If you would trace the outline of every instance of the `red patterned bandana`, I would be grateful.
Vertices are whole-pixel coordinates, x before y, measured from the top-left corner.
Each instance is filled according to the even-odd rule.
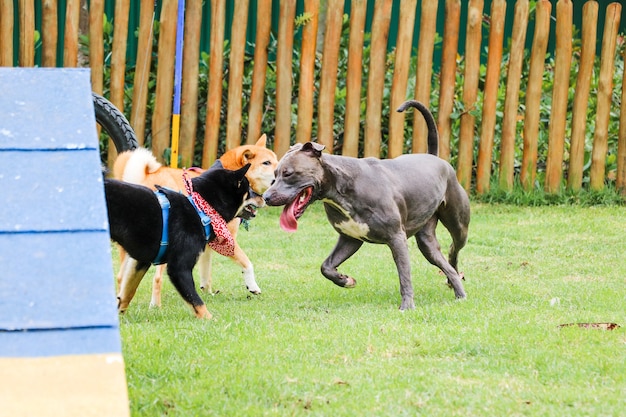
[[[205,200],[198,193],[193,191],[192,183],[188,176],[186,169],[183,173],[183,181],[185,185],[186,191],[192,198],[195,205],[211,219],[211,225],[215,238],[208,243],[209,247],[218,253],[224,256],[230,257],[234,256],[234,240],[232,235],[228,229],[225,221],[219,213]]]

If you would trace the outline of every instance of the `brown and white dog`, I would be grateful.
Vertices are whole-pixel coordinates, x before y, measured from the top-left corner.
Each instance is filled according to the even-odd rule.
[[[154,189],[156,185],[183,192],[185,188],[182,179],[183,170],[162,166],[150,151],[144,148],[137,149],[119,154],[113,168],[113,177],[127,182],[144,185]],[[228,151],[222,155],[219,160],[224,168],[230,170],[237,170],[249,163],[250,167],[246,174],[250,187],[259,196],[253,196],[249,204],[258,207],[264,206],[264,200],[260,197],[271,184],[274,179],[274,171],[278,163],[276,154],[266,147],[266,136],[265,134],[253,145],[243,145]],[[235,240],[235,254],[230,258],[242,268],[245,285],[252,294],[260,294],[261,290],[256,281],[253,265],[245,253],[238,244],[236,238],[240,223],[240,219],[236,218],[228,223],[228,228]],[[205,292],[212,293],[212,271],[211,267],[213,251],[208,246],[198,259],[198,266],[201,279],[201,289]],[[151,306],[161,306],[161,297],[162,273],[164,265],[158,265],[153,280]],[[118,276],[118,283],[123,282],[137,264],[133,259],[121,253],[121,264]],[[201,169],[188,170],[189,177],[195,177],[201,174]]]

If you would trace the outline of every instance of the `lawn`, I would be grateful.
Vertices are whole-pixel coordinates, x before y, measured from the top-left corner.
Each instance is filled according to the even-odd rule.
[[[151,269],[126,313],[120,320],[132,416],[502,416],[617,416],[626,414],[626,267],[625,256],[626,208],[562,206],[536,208],[473,204],[468,245],[461,251],[459,265],[465,276],[466,301],[456,301],[443,276],[421,256],[414,241],[410,242],[416,310],[400,312],[399,279],[388,247],[367,244],[339,269],[358,280],[354,289],[338,288],[320,274],[319,267],[334,245],[337,237],[318,202],[306,212],[295,234],[287,234],[278,227],[279,208],[263,208],[248,232],[241,230],[239,242],[253,262],[263,294],[256,296],[247,293],[239,269],[227,259],[218,256],[213,266],[215,295],[202,295],[215,319],[208,321],[197,320],[169,282],[165,282],[162,309],[149,309]],[[615,330],[559,326],[565,323],[619,323]],[[445,228],[438,231],[443,248],[450,244]]]

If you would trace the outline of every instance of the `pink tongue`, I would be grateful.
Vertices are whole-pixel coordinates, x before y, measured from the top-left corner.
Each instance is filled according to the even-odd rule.
[[[297,225],[297,220],[295,216],[295,209],[297,199],[296,199],[288,205],[285,206],[283,211],[280,217],[280,225],[283,230],[289,232],[295,232],[297,229],[298,223]]]

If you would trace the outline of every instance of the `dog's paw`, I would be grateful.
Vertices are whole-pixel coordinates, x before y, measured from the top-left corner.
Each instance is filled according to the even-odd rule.
[[[351,277],[346,277],[344,287],[347,288],[351,288],[355,287],[357,283],[355,279]]]
[[[212,319],[212,315],[207,309],[205,305],[200,305],[202,306],[194,306],[194,311],[197,318],[202,319],[210,320]]]
[[[400,311],[410,310],[414,310],[415,308],[414,300],[412,299],[405,299],[407,300],[402,300],[401,304],[399,308]]]
[[[256,289],[252,289],[248,287],[249,288],[247,288],[249,292],[255,295],[257,295],[261,294],[261,292],[260,288],[257,287]]]

